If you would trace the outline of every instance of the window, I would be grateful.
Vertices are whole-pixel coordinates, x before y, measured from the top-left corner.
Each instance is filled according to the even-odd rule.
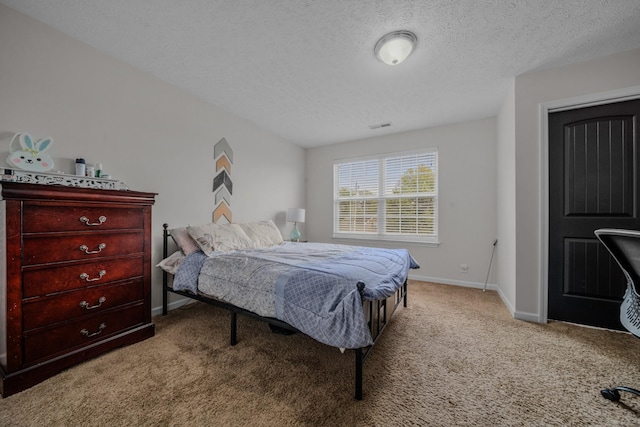
[[[344,161],[337,161],[334,165],[334,237],[386,240],[415,241],[437,243],[438,239],[437,226],[438,197],[437,148],[416,153],[406,153],[392,154],[379,157]]]

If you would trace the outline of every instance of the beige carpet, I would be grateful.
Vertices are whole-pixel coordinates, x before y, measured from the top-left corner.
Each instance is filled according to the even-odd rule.
[[[155,319],[157,329],[155,338],[110,353],[70,369],[30,389],[0,401],[0,425],[7,426],[201,426],[283,426],[287,425],[436,426],[521,426],[572,425],[623,426],[640,425],[640,398],[624,393],[619,404],[600,398],[599,388],[616,384],[640,387],[640,340],[626,334],[580,327],[557,322],[541,325],[513,320],[495,292],[414,282],[410,284],[409,308],[399,308],[384,335],[364,365],[364,401],[353,400],[353,351],[343,354],[300,334],[284,336],[271,333],[266,324],[240,316],[237,346],[228,346],[228,313],[199,303]]]

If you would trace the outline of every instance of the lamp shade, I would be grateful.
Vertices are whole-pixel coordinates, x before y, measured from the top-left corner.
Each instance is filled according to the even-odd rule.
[[[382,37],[376,44],[374,51],[377,58],[386,64],[391,65],[397,65],[404,61],[413,51],[417,38],[415,34],[409,31],[394,31]]]
[[[305,219],[305,209],[297,208],[289,208],[287,211],[287,217],[286,215],[287,222],[297,222],[304,223]]]

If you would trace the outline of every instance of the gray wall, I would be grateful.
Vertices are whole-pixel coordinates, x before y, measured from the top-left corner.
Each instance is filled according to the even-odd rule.
[[[515,170],[516,166],[515,149],[515,78],[509,84],[509,90],[497,118],[497,233],[499,242],[496,253],[497,265],[496,279],[498,286],[498,291],[511,312],[515,312],[516,282],[516,232],[515,201],[516,193]]]
[[[610,98],[614,93],[640,94],[640,49],[629,51],[559,68],[522,75],[515,78],[514,92],[506,99],[501,114],[498,150],[500,183],[501,193],[498,216],[500,220],[499,234],[511,236],[515,244],[514,248],[499,253],[499,265],[507,266],[498,279],[498,286],[508,298],[508,303],[517,318],[538,321],[546,321],[546,202],[547,196],[545,185],[547,170],[544,141],[547,130],[543,126],[542,107],[546,105],[580,103],[581,99],[591,101]],[[510,191],[506,182],[515,182],[515,192]],[[516,165],[511,167],[510,160]]]
[[[496,126],[495,117],[481,120],[373,138],[334,145],[308,149],[306,158],[307,180],[307,236],[314,241],[355,244],[365,246],[406,247],[421,265],[421,269],[411,271],[410,277],[443,283],[480,287],[484,284],[496,233]],[[439,246],[433,247],[423,244],[333,239],[333,160],[413,150],[438,146],[439,154]],[[460,272],[460,264],[466,264],[470,267],[468,273]],[[494,266],[488,283],[495,283],[493,276]]]
[[[37,138],[52,137],[55,141],[50,150],[56,163],[56,169],[71,173],[75,157],[85,157],[89,163],[100,162],[113,177],[125,181],[131,190],[159,192],[153,212],[153,263],[159,262],[161,254],[161,226],[165,222],[175,226],[210,222],[215,204],[211,186],[215,175],[213,145],[224,136],[234,151],[234,163],[232,167],[233,192],[231,206],[234,222],[273,218],[286,237],[289,225],[285,223],[284,213],[288,207],[304,207],[304,149],[256,127],[250,122],[224,112],[146,73],[133,68],[0,4],[0,48],[3,58],[0,63],[0,162],[5,163],[9,142],[15,132],[26,132]],[[159,269],[153,268],[153,308],[161,305],[161,285]]]
[[[497,257],[488,282],[495,285],[514,316],[535,321],[545,319],[545,204],[543,142],[540,112],[541,105],[577,97],[630,88],[640,94],[640,49],[560,68],[516,76],[498,117],[351,142],[307,150],[210,105],[150,75],[114,59],[13,10],[0,5],[0,137],[0,161],[7,157],[9,141],[15,132],[28,132],[35,137],[54,137],[52,153],[60,171],[71,172],[74,157],[84,157],[90,162],[102,162],[105,169],[132,189],[159,193],[154,211],[153,262],[159,261],[161,223],[180,225],[209,222],[215,205],[211,188],[215,170],[212,152],[214,144],[224,136],[234,149],[232,210],[235,222],[272,218],[287,237],[290,227],[283,219],[287,207],[307,207],[307,221],[301,227],[307,239],[332,242],[332,168],[333,160],[437,146],[440,151],[440,246],[434,246],[386,243],[382,246],[407,246],[423,267],[412,272],[412,277],[468,286],[483,286],[494,239],[498,236]],[[159,273],[154,269],[153,307],[160,305]],[[461,263],[469,264],[469,273],[459,272]],[[364,244],[368,242],[339,240],[344,243]]]

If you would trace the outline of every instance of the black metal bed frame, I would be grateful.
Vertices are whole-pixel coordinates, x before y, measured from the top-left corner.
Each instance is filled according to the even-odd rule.
[[[407,281],[395,292],[393,308],[390,314],[387,313],[387,299],[371,301],[365,301],[363,297],[365,286],[364,282],[358,282],[356,286],[363,301],[363,308],[372,337],[374,343],[370,346],[355,349],[355,399],[362,400],[362,388],[363,366],[364,362],[377,342],[389,321],[402,301],[404,307],[407,307]],[[265,317],[223,301],[200,294],[194,294],[189,292],[173,290],[168,283],[169,273],[163,270],[163,316],[168,314],[168,293],[170,292],[211,305],[228,310],[230,314],[230,345],[234,346],[237,342],[237,314],[241,314],[267,323],[272,326],[291,332],[301,332],[287,323],[271,317]],[[168,242],[170,235],[166,222],[163,226],[163,259],[168,257]]]

